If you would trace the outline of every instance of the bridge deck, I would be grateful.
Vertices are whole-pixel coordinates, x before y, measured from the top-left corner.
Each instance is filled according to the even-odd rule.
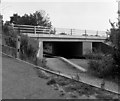
[[[23,34],[27,35],[32,38],[38,38],[44,41],[91,41],[95,42],[93,41],[97,42],[95,41],[100,42],[104,42],[106,38],[107,37],[93,36],[87,36],[73,35],[60,35],[46,34],[35,34],[25,33]]]

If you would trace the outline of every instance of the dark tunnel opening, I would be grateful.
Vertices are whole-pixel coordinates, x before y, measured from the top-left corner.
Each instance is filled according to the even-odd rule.
[[[82,42],[44,42],[44,47],[46,47],[48,51],[46,52],[56,56],[61,56],[67,58],[78,58],[82,57]]]

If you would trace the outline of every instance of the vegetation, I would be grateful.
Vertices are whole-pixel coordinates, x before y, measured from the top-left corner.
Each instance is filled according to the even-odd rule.
[[[94,59],[95,60],[89,60],[89,71],[90,71],[94,74],[99,77],[107,77],[111,75],[112,73],[113,75],[114,64],[113,59],[111,55],[107,55],[98,60]]]
[[[49,16],[44,12],[46,11],[41,10],[39,11],[37,11],[32,14],[25,14],[22,16],[21,16],[17,14],[12,14],[14,15],[10,17],[10,21],[6,21],[3,25],[2,30],[3,28],[3,38],[6,45],[12,47],[16,48],[17,45],[16,44],[17,35],[20,35],[21,39],[20,37],[21,44],[20,47],[20,58],[26,60],[26,61],[28,60],[32,61],[32,63],[38,64],[37,62],[39,62],[39,66],[40,65],[45,66],[46,61],[45,59],[41,60],[38,60],[36,57],[37,52],[38,48],[38,41],[27,37],[28,36],[22,35],[21,36],[18,30],[12,29],[14,28],[10,25],[13,23],[13,24],[28,25],[39,26],[43,26],[51,28],[52,27]],[[54,34],[55,31],[53,30],[51,30],[51,34]]]
[[[36,13],[30,14],[25,14],[22,16],[21,16],[17,14],[12,14],[14,15],[10,17],[10,23],[23,25],[27,25],[40,26],[44,26],[51,27],[51,23],[49,19],[50,19],[48,15],[49,14],[44,13],[46,12],[42,10],[38,11],[34,12]]]
[[[32,44],[29,44],[29,38],[26,36],[25,35],[21,35],[20,55],[21,55],[21,59],[26,59],[29,58],[35,61],[36,55],[37,54],[37,51],[38,50],[37,47],[35,49]],[[36,41],[37,41],[37,40]],[[37,42],[36,43],[37,43]]]
[[[114,70],[115,74],[120,76],[120,72],[119,74],[120,70],[120,22],[118,19],[118,24],[117,22],[115,27],[115,23],[111,23],[110,21],[110,23],[112,27],[109,32],[110,36],[108,40],[112,42],[113,46],[113,50],[114,50],[112,54],[112,56],[114,60],[115,64],[114,68],[116,68]]]
[[[111,53],[107,54],[103,54],[98,52],[97,54],[97,52],[93,53],[90,53],[85,56],[88,60],[89,58],[89,70],[94,72],[92,73],[96,75],[99,77],[107,77],[111,76],[116,77],[120,76],[119,71],[120,73],[120,21],[118,21],[118,22],[115,27],[115,23],[111,23],[110,21],[110,23],[112,27],[112,28],[107,32],[109,36],[107,40],[107,41],[111,43],[110,45],[111,45],[113,51]]]
[[[12,28],[13,27],[8,25],[10,24],[7,22],[6,22],[3,27],[3,31],[2,32],[3,36],[3,40],[5,40],[5,44],[11,47],[17,48],[16,47],[16,43],[17,33],[18,35],[17,31]],[[4,37],[4,36],[8,36],[9,37]]]
[[[20,33],[16,30],[14,30],[12,26],[9,25],[9,23],[5,23],[3,26],[3,37],[2,42],[4,39],[4,43],[3,44],[14,48],[14,49],[7,47],[3,47],[2,50],[6,53],[16,57],[16,51],[17,53],[16,48],[17,44],[16,39],[17,41],[17,34],[18,36],[19,34],[21,38],[20,39],[20,44],[21,42],[20,47],[20,58],[29,62],[33,63],[37,65],[39,61],[39,65],[45,67],[46,65],[45,59],[41,60],[38,60],[36,57],[37,52],[38,48],[38,41],[27,37],[28,36],[22,35],[21,36]]]
[[[94,96],[95,99],[112,99],[116,96],[105,91],[103,91],[98,88],[93,87],[89,85],[85,84],[81,82],[77,82],[73,80],[58,76],[54,76],[50,78],[49,79],[47,83],[47,85],[53,85],[55,88],[55,90],[60,90],[58,91],[62,92],[63,95],[69,95],[69,98],[74,98],[76,99],[82,96],[87,96],[85,97],[89,99],[90,96]]]

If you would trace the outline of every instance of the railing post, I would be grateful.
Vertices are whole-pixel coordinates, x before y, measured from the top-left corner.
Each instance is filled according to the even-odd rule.
[[[96,36],[98,36],[98,31],[96,31]]]
[[[56,29],[54,27],[54,34],[56,34]]]
[[[87,36],[87,31],[85,29],[85,36]]]
[[[34,26],[34,32],[36,35],[36,26]]]
[[[12,23],[11,25],[14,30],[14,24]]]
[[[16,45],[17,51],[17,58],[21,57],[20,56],[20,36],[18,34],[17,39],[17,47]]]
[[[70,33],[72,36],[72,29],[70,29],[71,33]]]

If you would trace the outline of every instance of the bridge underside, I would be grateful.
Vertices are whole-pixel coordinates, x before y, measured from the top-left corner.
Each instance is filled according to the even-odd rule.
[[[83,57],[83,55],[85,54],[85,50],[87,52],[91,51],[92,52],[94,51],[106,53],[110,52],[111,50],[108,46],[101,42],[90,42],[92,43],[88,42],[58,42],[54,41],[56,42],[43,42],[43,44],[44,52],[47,53],[57,56],[61,56],[67,58],[79,58]]]
[[[52,51],[48,51],[48,53],[58,56],[60,56],[68,58],[77,58],[82,56],[82,42],[73,42],[75,43],[71,42],[44,42],[44,47],[46,45],[50,48],[48,50],[52,49],[50,50]]]
[[[92,42],[92,46],[93,50],[91,51],[95,52],[98,51],[96,52],[101,52],[105,54],[113,53],[112,52],[112,47],[109,46],[104,43],[100,42]]]

